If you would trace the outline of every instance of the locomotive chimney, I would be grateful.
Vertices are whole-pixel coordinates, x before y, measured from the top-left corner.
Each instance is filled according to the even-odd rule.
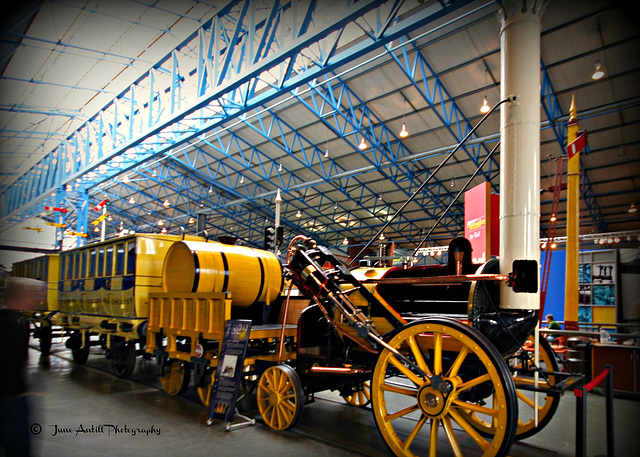
[[[514,96],[515,100],[502,106],[500,116],[501,138],[500,169],[500,274],[512,273],[514,260],[540,260],[539,236],[540,208],[540,48],[541,18],[546,1],[516,0],[509,2],[500,2],[498,7],[501,20],[501,100]],[[539,309],[539,293],[514,293],[506,284],[502,284],[500,307],[506,309]]]

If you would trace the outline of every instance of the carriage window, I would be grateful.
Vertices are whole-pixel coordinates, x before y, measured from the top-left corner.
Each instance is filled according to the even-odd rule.
[[[82,253],[80,252],[76,252],[74,256],[74,267],[73,278],[76,279],[80,277],[80,267],[81,263],[80,259]]]
[[[88,253],[85,249],[80,254],[80,262],[81,264],[80,269],[80,273],[79,277],[82,278],[86,278],[86,260]]]
[[[100,277],[104,276],[104,257],[105,249],[104,247],[100,247],[98,252],[97,265],[98,267],[97,276]]]
[[[124,259],[125,261],[124,252],[124,243],[119,243],[115,245],[115,275],[122,275],[124,272]]]
[[[48,275],[49,257],[48,257],[43,260],[43,280],[45,281],[49,280]]]
[[[66,262],[66,256],[64,255],[61,256],[60,269],[60,278],[63,279],[64,279],[64,275]]]
[[[135,239],[127,244],[127,261],[126,274],[131,275],[135,274],[135,252],[136,248]]]
[[[72,268],[73,264],[72,259],[72,255],[68,254],[64,256],[63,257],[63,268],[62,266],[63,276],[62,274],[63,279],[71,279],[72,273]]]
[[[106,259],[105,276],[110,276],[112,275],[113,267],[113,245],[109,245],[106,249]]]
[[[96,249],[91,249],[88,254],[89,256],[88,274],[86,275],[89,277],[95,277],[96,257],[97,252]]]

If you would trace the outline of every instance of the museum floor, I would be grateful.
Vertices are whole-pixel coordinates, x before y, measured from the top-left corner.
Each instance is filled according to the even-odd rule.
[[[325,392],[317,394],[315,402],[304,407],[300,420],[291,431],[274,432],[261,422],[259,414],[248,398],[240,403],[240,411],[258,420],[257,425],[226,432],[224,422],[206,426],[207,410],[201,405],[192,387],[184,396],[170,397],[160,387],[155,361],[138,358],[136,371],[130,380],[119,379],[110,373],[110,362],[94,347],[86,367],[72,363],[70,352],[61,345],[54,345],[50,357],[42,357],[38,350],[30,347],[28,374],[30,380],[34,447],[36,456],[46,457],[129,456],[234,456],[286,457],[291,456],[391,456],[376,427],[371,409],[348,406],[337,393]],[[539,456],[569,456],[575,454],[575,419],[576,399],[571,391],[563,396],[558,410],[550,423],[538,434],[513,446],[510,455],[514,457]],[[615,420],[615,449],[617,457],[640,456],[640,435],[636,426],[640,421],[640,400],[616,397],[614,402]],[[587,456],[606,455],[605,415],[605,398],[597,394],[588,394]],[[445,440],[443,436],[442,455],[446,455]]]

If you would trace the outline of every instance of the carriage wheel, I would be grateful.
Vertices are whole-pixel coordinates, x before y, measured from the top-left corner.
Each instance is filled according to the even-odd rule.
[[[259,378],[257,389],[257,401],[260,413],[266,424],[271,428],[277,430],[285,430],[294,426],[300,415],[304,401],[304,394],[302,384],[295,370],[287,365],[282,364],[269,367]]]
[[[346,396],[342,396],[348,405],[356,407],[363,407],[369,404],[371,397],[371,385],[370,381],[363,381],[360,385],[356,387],[353,394]]]
[[[70,338],[72,341],[71,345],[72,357],[75,363],[81,365],[85,365],[87,361],[90,354],[90,336],[87,334],[85,337],[85,343],[84,347],[80,347],[82,344],[82,332],[75,332]]]
[[[196,389],[198,393],[200,400],[204,406],[208,407],[210,403],[210,399],[213,386],[215,379],[215,369],[212,371],[208,372],[201,376],[200,381],[196,386]]]
[[[50,355],[52,343],[52,327],[49,325],[41,325],[38,330],[39,343],[39,347],[42,355],[46,356]]]
[[[437,455],[439,447],[448,446],[455,455],[507,456],[513,442],[517,425],[516,387],[506,364],[492,344],[482,335],[471,327],[450,319],[431,319],[407,325],[389,341],[389,345],[399,351],[429,376],[402,362],[391,351],[383,349],[374,370],[371,393],[375,420],[385,442],[397,456]],[[468,420],[467,411],[473,411],[497,424],[496,433],[484,438]],[[493,396],[494,405],[485,404],[484,399]],[[465,432],[472,440],[459,441]]]
[[[112,372],[118,377],[123,378],[127,378],[131,376],[135,370],[136,354],[135,342],[130,341],[115,349],[112,360]]]
[[[189,363],[181,360],[173,360],[161,368],[161,383],[166,393],[171,396],[182,395],[187,389],[189,384],[191,372],[191,367]]]

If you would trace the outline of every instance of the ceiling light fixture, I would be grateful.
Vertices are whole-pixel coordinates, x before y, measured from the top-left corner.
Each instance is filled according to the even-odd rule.
[[[349,243],[348,239],[346,236],[343,241],[343,245],[348,245]]]
[[[634,203],[631,203],[631,204],[628,210],[628,213],[635,213],[637,212],[637,208],[636,208]]]
[[[455,177],[452,177],[450,185],[450,187],[453,187],[451,188],[455,187],[456,184]]]
[[[161,233],[165,234],[166,232],[167,234],[167,230],[166,227],[163,227],[161,231]]]
[[[481,107],[480,108],[480,112],[484,114],[488,113],[490,110],[491,109],[488,103],[486,96],[485,96],[483,100],[483,103]]]
[[[359,147],[360,150],[364,150],[368,147],[365,141],[364,137],[363,137],[358,147]]]
[[[164,224],[163,220],[159,220],[157,224],[159,226],[163,226]]]
[[[483,103],[481,107],[480,108],[480,112],[484,114],[488,113],[491,109],[488,102],[486,93],[487,81],[488,69],[485,62],[485,83],[484,81],[485,94],[483,98]]]
[[[132,195],[128,201],[131,204],[135,204],[136,202],[135,198]]]
[[[328,141],[327,139],[325,150],[324,158],[328,158],[329,156],[329,152]]]
[[[244,184],[244,177],[245,176],[241,175],[240,182],[240,184]]]
[[[302,214],[300,210],[298,210],[295,216],[295,217],[300,218],[302,217]]]
[[[170,203],[168,199],[166,199],[163,204],[163,206],[168,208],[170,205]]]
[[[188,224],[193,224],[195,223],[195,219],[192,217],[190,217],[188,221]]]
[[[552,214],[550,220],[551,222],[555,222],[557,219],[556,215],[554,214]]]
[[[405,118],[406,116],[406,98],[403,97],[403,118],[402,129],[398,135],[402,138],[408,137],[409,133],[406,128]]]
[[[595,65],[595,70],[591,76],[593,80],[598,80],[602,78],[605,74],[602,68],[602,66],[598,59]]]

